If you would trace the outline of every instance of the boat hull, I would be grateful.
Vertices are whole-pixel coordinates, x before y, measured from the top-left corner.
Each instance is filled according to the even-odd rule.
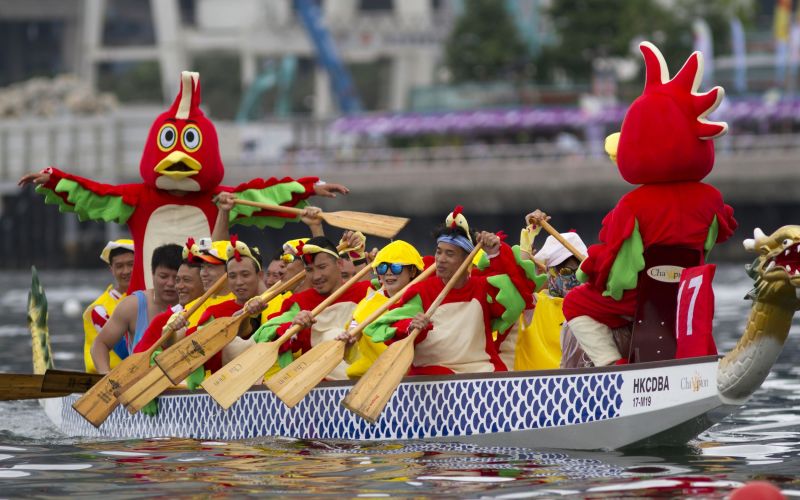
[[[225,412],[205,393],[176,392],[159,398],[159,413],[155,418],[141,414],[131,415],[118,407],[98,430],[70,408],[77,395],[51,400],[49,414],[63,432],[70,435],[107,437],[115,439],[161,437],[165,436],[228,440],[273,436],[313,439],[358,441],[423,440],[460,441],[483,445],[575,449],[615,449],[640,443],[662,444],[655,436],[685,442],[715,423],[709,415],[722,416],[735,408],[725,406],[718,396],[716,380],[718,361],[716,357],[701,358],[592,369],[457,375],[444,377],[411,377],[404,380],[376,423],[371,425],[339,405],[354,382],[328,382],[315,389],[293,409],[286,408],[266,387],[255,387]]]

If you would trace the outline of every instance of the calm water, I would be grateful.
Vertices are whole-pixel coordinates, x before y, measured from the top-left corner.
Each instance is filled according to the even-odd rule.
[[[53,428],[36,402],[0,402],[0,498],[63,495],[131,497],[150,496],[181,496],[306,495],[340,497],[439,496],[517,498],[573,496],[599,498],[640,497],[699,497],[722,498],[742,483],[756,478],[776,483],[787,496],[800,496],[800,367],[795,366],[800,354],[798,319],[777,364],[765,384],[740,411],[684,447],[646,450],[632,453],[496,448],[410,442],[397,444],[302,441],[274,438],[231,442],[205,442],[182,439],[122,441],[97,441],[64,436]],[[82,327],[79,318],[66,316],[63,303],[76,300],[84,306],[100,293],[107,277],[101,272],[41,273],[50,305],[50,332],[57,368],[82,369]],[[30,274],[3,272],[0,296],[0,372],[30,372],[30,337],[25,324],[25,307]],[[717,343],[721,352],[731,348],[742,331],[749,305],[741,299],[750,285],[740,265],[719,268],[715,286],[717,297]]]

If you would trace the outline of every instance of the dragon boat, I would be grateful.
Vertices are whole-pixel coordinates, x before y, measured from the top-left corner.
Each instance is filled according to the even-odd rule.
[[[756,282],[750,297],[753,302],[745,332],[734,349],[725,355],[650,362],[597,368],[405,378],[374,425],[347,411],[340,403],[354,383],[350,381],[323,382],[291,410],[264,386],[255,386],[225,412],[205,392],[173,391],[160,396],[158,416],[130,415],[120,407],[97,429],[71,408],[78,395],[40,400],[52,422],[67,435],[113,438],[187,437],[210,440],[231,440],[267,436],[279,436],[306,439],[362,441],[424,440],[473,443],[477,445],[574,449],[613,449],[643,445],[683,444],[737,409],[763,382],[782,349],[795,311],[800,307],[800,226],[785,226],[768,236],[759,231],[744,246],[760,255],[746,270]],[[41,372],[51,361],[46,328],[35,327],[45,314],[31,306],[35,371]]]

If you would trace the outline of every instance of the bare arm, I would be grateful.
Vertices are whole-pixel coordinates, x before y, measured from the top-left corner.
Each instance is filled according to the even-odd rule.
[[[222,241],[230,239],[229,230],[229,221],[230,211],[233,209],[235,196],[231,193],[225,192],[221,192],[213,199],[218,208],[218,214],[211,237],[213,241]]]
[[[122,300],[114,311],[109,319],[96,338],[91,348],[91,354],[97,373],[104,374],[110,372],[110,364],[109,353],[116,344],[129,329],[132,323],[132,319],[136,317],[138,302],[137,297],[132,295]]]
[[[301,216],[301,221],[305,223],[309,227],[312,237],[324,236],[324,231],[322,226],[321,209],[313,206],[307,206],[304,210],[304,212]]]

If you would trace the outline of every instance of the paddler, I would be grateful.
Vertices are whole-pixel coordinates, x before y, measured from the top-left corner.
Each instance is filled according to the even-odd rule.
[[[410,374],[449,374],[456,373],[506,371],[506,366],[498,355],[493,336],[493,330],[503,333],[518,319],[530,296],[530,286],[511,249],[495,234],[487,232],[472,234],[460,206],[446,217],[445,225],[437,231],[435,257],[436,275],[410,288],[393,308],[365,329],[364,333],[374,341],[389,343],[404,338],[416,328],[422,329],[415,341],[415,354]],[[466,274],[460,277],[454,287],[430,319],[424,313],[471,252],[477,242],[482,242],[489,264],[488,275],[476,276]]]
[[[130,282],[134,261],[134,241],[129,239],[120,239],[113,241],[109,241],[101,251],[100,258],[109,268],[114,280],[114,284],[109,284],[105,291],[86,308],[83,314],[83,321],[85,337],[84,342],[84,358],[86,373],[97,373],[91,354],[91,348],[96,338],[121,300],[125,297]],[[123,359],[129,355],[124,338],[120,340],[109,352],[110,367],[114,368]]]
[[[181,255],[181,245],[167,244],[156,248],[153,252],[151,262],[153,289],[140,290],[122,300],[96,338],[91,349],[91,355],[98,373],[107,373],[110,369],[110,353],[118,342],[124,338],[129,352],[133,352],[136,345],[140,340],[149,324],[156,316],[178,303],[178,294],[175,288],[175,279],[182,260]]]
[[[371,291],[365,298],[360,301],[354,311],[350,327],[355,327],[369,316],[410,282],[425,268],[421,254],[410,244],[401,240],[395,240],[377,252],[371,264],[380,286],[379,290]],[[377,358],[387,347],[383,342],[373,342],[370,338],[363,336],[357,342],[355,361],[347,368],[346,373],[349,378],[360,378]],[[342,340],[352,340],[346,332],[338,337]]]
[[[333,303],[314,318],[310,312],[344,283],[342,276],[343,263],[334,244],[324,237],[314,237],[298,247],[298,257],[303,262],[311,288],[295,294],[283,302],[280,312],[274,315],[255,332],[253,339],[257,342],[270,342],[284,333],[295,324],[303,328],[292,341],[283,344],[279,362],[280,367],[286,367],[293,359],[292,353],[299,355],[309,350],[323,341],[332,340],[339,336],[350,322],[356,306],[373,286],[366,280],[354,284]],[[333,380],[345,380],[347,363],[343,361],[327,377]]]

